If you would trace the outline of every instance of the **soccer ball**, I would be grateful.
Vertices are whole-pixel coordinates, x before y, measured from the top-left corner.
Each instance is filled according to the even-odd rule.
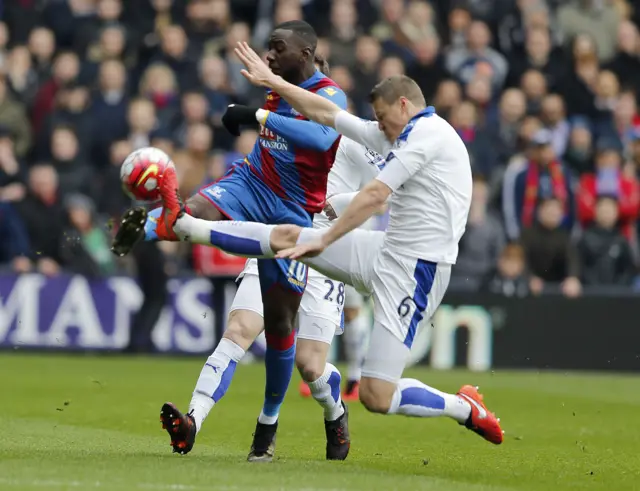
[[[133,152],[126,158],[121,167],[120,176],[124,192],[132,198],[140,201],[151,202],[160,200],[159,189],[159,184],[166,169],[175,167],[170,157],[165,152],[153,147],[146,147]]]

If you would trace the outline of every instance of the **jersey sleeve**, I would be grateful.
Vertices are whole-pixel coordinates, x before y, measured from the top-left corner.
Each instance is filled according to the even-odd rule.
[[[383,132],[381,132],[376,122],[363,120],[343,110],[336,115],[335,122],[335,127],[339,133],[379,153],[384,154],[389,145]]]
[[[385,184],[394,191],[401,187],[404,183],[428,163],[429,155],[434,155],[434,149],[437,144],[436,139],[430,138],[428,134],[415,130],[409,136],[405,142],[401,142],[401,146],[392,150],[387,156],[385,165],[383,169],[377,177],[377,179]]]
[[[319,151],[325,151],[329,150],[339,136],[338,132],[332,128],[324,126],[312,121],[300,120],[294,119],[270,112],[267,116],[264,126],[278,135],[287,140],[294,145],[298,147]]]

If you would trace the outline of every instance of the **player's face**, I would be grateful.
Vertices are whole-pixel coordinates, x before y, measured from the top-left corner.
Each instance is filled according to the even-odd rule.
[[[307,58],[309,54],[307,49],[301,47],[298,39],[294,36],[292,31],[280,29],[276,29],[272,34],[269,40],[268,47],[268,52],[266,57],[269,68],[277,75],[281,76],[288,81],[297,77],[306,63]]]
[[[380,97],[373,102],[373,107],[380,129],[385,135],[390,142],[395,142],[408,122],[410,118],[407,108],[407,99],[401,98],[393,104],[388,104]]]

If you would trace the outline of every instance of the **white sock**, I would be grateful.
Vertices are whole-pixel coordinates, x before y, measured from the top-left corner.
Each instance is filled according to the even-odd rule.
[[[365,342],[368,328],[368,320],[362,311],[354,320],[345,324],[343,339],[344,339],[345,355],[348,363],[347,367],[347,381],[359,381],[361,377],[361,369],[366,352]]]
[[[268,425],[272,425],[276,423],[278,420],[279,414],[277,415],[270,416],[266,415],[261,409],[261,411],[258,418],[258,422],[262,424]]]
[[[327,363],[322,376],[316,380],[308,384],[313,398],[321,405],[324,410],[324,417],[326,421],[334,421],[344,414],[340,393],[341,379],[340,373],[336,367],[331,364]]]
[[[231,340],[223,337],[214,351],[207,360],[201,371],[195,387],[189,409],[195,420],[197,432],[199,432],[202,424],[215,404],[223,397],[230,385],[237,363],[245,354],[245,350]]]
[[[205,245],[212,245],[230,254],[249,257],[271,258],[275,255],[270,246],[270,236],[275,225],[268,225],[251,222],[225,221],[209,221],[195,218],[185,213],[175,224],[174,230],[182,240]]]
[[[413,379],[401,379],[398,383],[396,391],[393,397],[391,406],[389,410],[389,414],[402,414],[407,416],[422,417],[430,417],[447,416],[452,418],[460,423],[464,423],[470,415],[471,409],[469,403],[457,395],[444,393],[417,380]]]

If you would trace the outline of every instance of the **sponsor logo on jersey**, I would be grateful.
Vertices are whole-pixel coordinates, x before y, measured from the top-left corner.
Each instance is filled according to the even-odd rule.
[[[366,151],[365,155],[370,165],[375,165],[380,171],[384,168],[386,164],[386,160],[382,156],[376,152],[366,147]]]
[[[260,130],[259,138],[260,144],[263,148],[270,149],[287,152],[289,151],[289,145],[287,141],[269,129],[261,125]]]
[[[221,199],[222,195],[222,194],[227,191],[223,188],[219,186],[215,186],[212,188],[208,188],[204,191],[208,194],[213,198],[217,199]]]

